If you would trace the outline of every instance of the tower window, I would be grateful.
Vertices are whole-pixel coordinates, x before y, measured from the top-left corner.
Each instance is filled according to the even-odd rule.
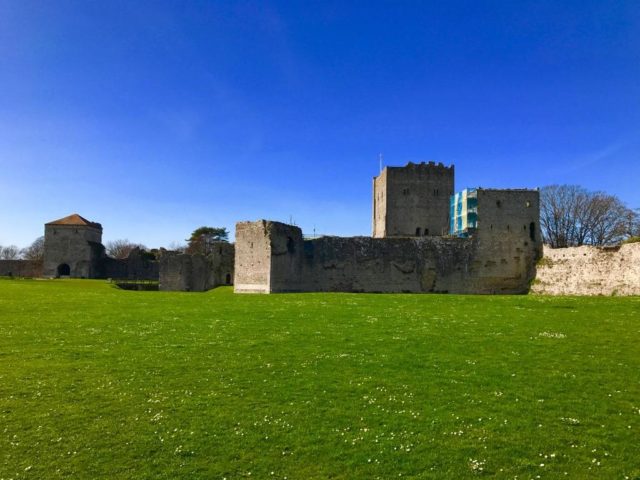
[[[416,236],[420,236],[421,232],[420,234],[421,230],[420,227],[417,227],[416,230],[415,236],[416,234]]]
[[[403,191],[403,195],[409,195],[410,191],[410,189],[408,188],[404,188]]]
[[[295,253],[295,244],[294,240],[291,237],[287,237],[287,251],[292,254]]]

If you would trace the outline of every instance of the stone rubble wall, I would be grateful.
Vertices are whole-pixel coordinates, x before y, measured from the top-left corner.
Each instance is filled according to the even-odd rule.
[[[10,277],[14,277],[37,278],[42,276],[43,270],[43,261],[23,260],[0,260],[0,276]]]
[[[213,246],[212,253],[206,256],[198,254],[193,255],[187,254],[167,254],[162,256],[159,263],[159,289],[163,291],[188,291],[197,292],[206,291],[221,285],[229,285],[233,284],[234,268],[234,245],[226,242],[219,242]]]
[[[589,246],[574,247],[553,249],[545,246],[543,259],[537,264],[537,275],[532,285],[531,292],[539,294],[556,295],[640,295],[640,243],[633,243],[615,247],[601,248]]]
[[[134,280],[159,280],[160,261],[147,259],[144,252],[140,248],[135,248],[130,253],[126,259],[117,259],[106,257],[101,261],[102,271],[100,275],[103,278]]]
[[[436,292],[485,294],[500,293],[526,293],[535,274],[535,263],[541,254],[541,245],[530,241],[527,231],[514,229],[510,232],[501,232],[496,236],[480,236],[476,238],[436,237],[408,237],[386,238],[356,237],[323,237],[312,240],[304,240],[299,227],[263,220],[255,222],[239,222],[236,229],[236,264],[235,291],[240,293],[319,292],[324,291],[347,292],[405,292],[409,293]]]

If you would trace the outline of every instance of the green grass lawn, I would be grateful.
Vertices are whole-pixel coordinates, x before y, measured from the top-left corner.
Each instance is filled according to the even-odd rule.
[[[572,298],[568,297],[338,294],[234,295],[226,287],[205,294],[123,291],[99,281],[56,281],[0,280],[0,479],[224,479],[250,478],[265,479],[528,478],[640,479],[640,298]]]

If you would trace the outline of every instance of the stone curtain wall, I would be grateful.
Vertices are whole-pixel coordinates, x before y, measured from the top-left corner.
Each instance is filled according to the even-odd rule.
[[[210,263],[206,257],[199,255],[177,254],[179,255],[166,255],[160,261],[160,282],[159,289],[165,291],[205,291],[213,287],[214,283],[213,274],[213,270]]]
[[[102,271],[100,275],[103,278],[135,280],[159,280],[160,262],[145,258],[144,252],[138,248],[134,248],[126,259],[116,259],[108,257],[104,258],[102,262]]]
[[[43,270],[43,264],[41,261],[21,260],[0,260],[0,276],[37,278],[42,276]]]
[[[539,257],[539,245],[534,243],[527,244],[528,232],[517,230],[508,235],[501,233],[475,238],[429,237],[413,238],[325,237],[304,241],[300,228],[276,222],[262,220],[257,222],[241,222],[236,227],[236,276],[235,291],[239,293],[263,293],[317,291],[367,292],[411,292],[488,293],[526,293],[535,273],[535,263]]]
[[[213,245],[211,254],[207,256],[183,254],[166,254],[160,260],[159,267],[160,290],[167,291],[206,291],[221,285],[232,285],[234,276],[234,245],[226,242],[220,242]]]
[[[539,263],[537,267],[537,276],[532,286],[532,293],[556,295],[640,295],[640,243],[632,243],[613,248],[602,248],[587,246],[553,249],[545,246],[543,259]]]

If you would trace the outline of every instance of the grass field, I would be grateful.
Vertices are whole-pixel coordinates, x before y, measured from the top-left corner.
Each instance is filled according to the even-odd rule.
[[[100,281],[56,281],[0,280],[0,479],[235,479],[239,478],[278,479],[507,478],[640,479],[640,298],[560,298],[525,296],[386,295],[345,294],[235,295],[227,288],[203,294],[122,291]]]

